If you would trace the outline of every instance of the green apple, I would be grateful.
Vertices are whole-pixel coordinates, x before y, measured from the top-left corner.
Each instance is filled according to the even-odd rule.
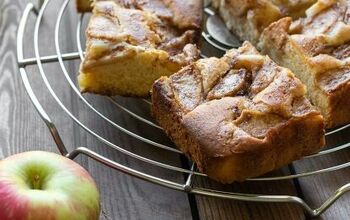
[[[65,157],[52,153],[37,151],[23,153],[8,157],[0,162],[0,220],[96,220],[99,218],[100,208],[99,193],[94,181],[87,171],[75,162]]]

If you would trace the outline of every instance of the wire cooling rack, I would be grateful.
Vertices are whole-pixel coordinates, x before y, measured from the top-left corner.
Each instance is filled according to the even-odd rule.
[[[44,13],[51,0],[45,1],[39,1],[39,6],[35,7],[32,3],[27,4],[21,18],[17,34],[17,56],[20,73],[26,90],[33,104],[50,131],[55,142],[61,154],[71,159],[81,154],[85,155],[105,165],[138,178],[176,190],[194,194],[251,202],[270,202],[295,203],[299,205],[311,216],[318,216],[329,208],[333,203],[350,189],[350,183],[342,186],[319,207],[315,209],[311,208],[304,200],[299,197],[290,195],[252,194],[230,191],[224,191],[213,188],[196,186],[192,181],[196,177],[207,178],[206,175],[197,171],[195,165],[191,162],[190,169],[158,161],[141,155],[131,151],[124,147],[119,146],[104,138],[95,132],[93,127],[89,127],[79,120],[68,107],[63,104],[50,83],[42,64],[55,62],[59,64],[64,77],[72,90],[79,98],[81,102],[102,120],[124,133],[129,137],[145,143],[153,147],[165,150],[173,154],[182,155],[182,152],[173,147],[167,146],[135,133],[122,125],[115,122],[99,111],[82,95],[70,76],[66,67],[63,61],[84,59],[84,54],[81,40],[84,32],[83,22],[84,14],[77,14],[79,18],[76,29],[76,42],[78,51],[67,53],[62,53],[59,39],[62,34],[60,30],[62,24],[62,20],[70,0],[64,0],[60,8],[58,8],[58,16],[52,31],[54,35],[54,42],[56,54],[48,56],[42,56],[39,51],[40,47],[39,42],[39,29],[41,28],[44,18]],[[70,152],[66,148],[55,125],[38,100],[33,90],[25,68],[35,64],[38,68],[45,87],[63,111],[66,114],[78,125],[89,134],[101,142],[119,152],[135,159],[149,164],[153,166],[160,167],[172,172],[182,173],[186,177],[183,182],[175,182],[169,179],[161,178],[135,169],[108,158],[86,147],[79,147]],[[203,39],[214,49],[218,51],[224,51],[231,47],[235,47],[239,46],[239,42],[232,37],[225,36],[228,32],[224,27],[219,25],[216,21],[218,18],[210,8],[204,8],[207,22],[205,30],[202,34]],[[348,162],[321,169],[278,176],[251,178],[246,181],[259,181],[263,182],[276,181],[284,181],[331,172],[346,168],[350,166],[350,162]],[[35,25],[33,33],[34,39],[34,47],[35,57],[28,58],[24,58],[23,51],[25,37],[24,35],[29,17],[32,13],[35,17]],[[155,128],[162,132],[162,128],[153,122],[140,115],[133,112],[120,103],[113,97],[107,97],[116,107],[116,111],[123,111],[141,122],[147,125]],[[305,160],[310,160],[344,150],[350,147],[350,143],[348,139],[345,143],[332,148],[328,148],[316,154],[302,158]],[[327,133],[327,138],[336,135],[341,131],[350,127],[350,124],[328,132]],[[148,100],[143,100],[145,103],[150,104]],[[203,53],[201,57],[206,57]]]

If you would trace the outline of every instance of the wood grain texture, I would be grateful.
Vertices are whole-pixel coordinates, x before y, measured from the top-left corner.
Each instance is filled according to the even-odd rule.
[[[317,208],[323,204],[328,198],[333,195],[338,188],[350,182],[350,168],[346,168],[341,170],[315,176],[302,178],[299,181],[306,202],[313,208]],[[350,161],[350,153],[349,149],[345,149],[338,152],[312,159],[307,159],[293,163],[297,173],[298,172],[302,172],[321,169],[345,163]],[[323,220],[330,219],[350,219],[350,199],[349,194],[346,194],[341,198],[328,210],[324,214],[318,218]],[[328,147],[338,146],[350,142],[350,128],[343,131],[326,138]]]
[[[294,204],[284,203],[286,204],[276,203],[252,203],[238,201],[217,199],[201,196],[196,198],[200,215],[202,219],[277,219],[290,219],[297,220],[305,218],[303,211],[300,207]],[[240,193],[248,193],[274,195],[297,195],[293,182],[294,181],[266,182],[250,182],[238,183],[227,186],[221,185],[205,179],[199,179],[198,181],[201,186],[218,188],[225,191],[230,191]],[[288,170],[286,170],[273,172],[273,175],[285,175],[289,173]]]
[[[34,150],[41,150],[58,152],[49,132],[32,105],[26,93],[21,81],[16,61],[16,32],[19,20],[25,5],[30,0],[0,0],[0,144],[0,159],[19,152]],[[191,209],[188,196],[184,193],[175,191],[142,181],[109,168],[83,156],[79,156],[76,161],[83,165],[92,175],[98,184],[101,193],[103,212],[100,219],[191,219],[196,216],[195,209]],[[31,66],[27,69],[31,84],[40,101],[56,125],[68,149],[72,150],[79,146],[84,146],[94,150],[103,155],[120,163],[150,174],[180,182],[184,181],[182,174],[155,167],[121,154],[102,143],[78,126],[65,114],[46,89],[36,66]],[[179,156],[143,143],[132,138],[105,122],[83,104],[70,88],[63,76],[59,63],[44,64],[45,72],[57,95],[67,108],[86,125],[110,141],[130,151],[158,161],[176,166],[181,166]],[[272,204],[248,203],[197,196],[195,200],[198,210],[200,219],[304,219],[305,217],[300,207],[289,204]],[[84,95],[95,107],[110,119],[140,135],[164,144],[171,145],[168,139],[157,130],[143,124],[121,111],[105,98],[100,96]],[[343,170],[332,174],[302,179],[300,183],[304,197],[313,207],[317,207],[335,190],[342,184],[349,180],[349,170]],[[254,193],[296,194],[293,182],[287,181],[279,183],[246,183],[223,186],[213,182],[201,179],[196,179],[197,185],[214,187],[226,190]],[[49,55],[56,53],[53,38],[53,30],[58,12],[58,7],[63,1],[51,0],[40,30],[40,54]],[[61,51],[68,52],[76,51],[75,34],[75,29],[78,17],[74,9],[74,1],[71,1],[64,17],[60,38]],[[326,167],[331,164],[337,164],[350,160],[347,150],[339,154],[333,154],[322,159],[302,161],[295,163],[297,171]],[[345,219],[350,216],[349,197],[345,196],[319,219]],[[150,119],[148,112],[148,105],[139,100],[118,98],[118,101],[132,110]],[[35,18],[34,13],[29,21],[25,39],[25,57],[34,57],[32,31],[33,33]],[[74,81],[80,61],[70,61],[65,63],[69,75]],[[349,129],[332,141],[342,142],[349,137]]]

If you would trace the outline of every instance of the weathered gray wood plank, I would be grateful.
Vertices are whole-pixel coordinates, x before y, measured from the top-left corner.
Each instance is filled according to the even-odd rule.
[[[199,214],[202,219],[297,219],[304,219],[305,217],[302,209],[298,205],[286,203],[285,204],[269,203],[264,203],[242,202],[238,201],[217,199],[200,196],[196,197]],[[222,190],[243,193],[265,194],[272,195],[274,194],[279,195],[297,195],[292,181],[270,182],[262,182],[264,183],[252,182],[237,183],[229,186],[222,186],[216,183],[205,180],[198,180],[200,185],[208,187],[218,187]],[[274,175],[288,174],[288,171],[275,171]]]
[[[0,159],[18,152],[32,150],[42,150],[58,152],[46,127],[31,104],[22,84],[16,62],[16,32],[20,16],[25,5],[28,1],[19,1],[1,0],[0,5],[0,142]],[[91,172],[101,190],[103,209],[102,219],[192,219],[191,211],[186,193],[174,191],[139,180],[113,170],[82,156],[76,160]],[[38,73],[38,69],[34,66],[28,68],[28,75],[39,100],[50,114],[66,144],[70,150],[78,146],[87,146],[116,161],[151,174],[181,182],[183,177],[181,175],[148,165],[120,154],[101,143],[73,123],[59,107],[48,93]],[[69,88],[61,72],[58,64],[49,64],[45,66],[45,71],[57,94],[67,107],[81,120],[87,125],[94,128],[97,132],[118,145],[125,147],[129,150],[153,159],[179,166],[180,162],[178,157],[171,153],[156,149],[131,138],[105,123],[82,104]],[[201,219],[303,219],[304,216],[300,208],[294,205],[247,203],[196,196],[198,211]],[[314,207],[318,206],[342,184],[347,183],[349,175],[349,169],[326,175],[304,179],[300,181],[305,199]],[[86,95],[96,107],[113,120],[142,135],[154,140],[169,144],[166,138],[160,135],[156,129],[150,129],[116,109],[112,104],[103,97]],[[51,33],[42,32],[40,40],[42,54],[47,55],[56,53],[53,42],[53,27],[57,13],[57,7],[62,1],[52,1],[42,27],[50,27]],[[265,190],[269,193],[295,193],[292,182],[268,184],[241,184],[233,186],[226,186],[222,189],[238,190],[248,192],[261,192]],[[74,51],[76,15],[71,1],[70,7],[62,34],[62,50],[67,51]],[[348,150],[341,153],[332,155],[324,159],[295,163],[297,171],[323,167],[349,161]],[[319,219],[341,219],[348,218],[350,214],[348,200],[346,195]],[[31,18],[26,43],[25,51],[27,56],[34,56],[31,33],[33,29],[34,18]],[[138,112],[147,112],[147,107],[142,105],[137,101],[128,101],[124,104]],[[79,62],[68,62],[67,68],[74,79]],[[211,182],[198,180],[199,184],[206,186],[216,185]],[[349,130],[343,133],[342,139],[349,137]]]
[[[0,79],[1,89],[0,94],[1,108],[0,139],[2,139],[1,158],[21,151],[36,150],[57,151],[53,141],[44,124],[31,104],[22,84],[16,63],[15,44],[17,25],[26,2],[6,0],[0,3],[0,31],[1,42],[0,51],[1,57],[0,64]],[[84,157],[80,157],[76,160],[91,172],[101,191],[103,211],[102,219],[191,219],[191,212],[186,194],[174,191],[142,181],[136,179],[113,170]],[[89,136],[75,125],[55,102],[46,89],[36,67],[28,67],[28,75],[39,100],[47,111],[56,125],[69,151],[78,146],[89,146],[110,158],[130,166],[146,168],[139,162],[131,161],[126,157],[113,151]],[[65,80],[58,64],[45,64],[44,68],[48,78],[56,94],[66,106],[83,121],[110,140],[126,146],[133,144],[127,136],[106,125],[99,119],[94,118],[73,94]],[[48,55],[55,54],[55,50],[53,38],[53,26],[57,17],[58,7],[63,1],[51,1],[44,17],[39,39],[41,55]],[[77,16],[73,10],[73,0],[70,5],[70,9],[65,16],[62,29],[62,51],[76,51],[74,44],[75,36],[73,31]],[[33,29],[33,17],[26,35],[26,57],[34,57],[31,33]],[[99,100],[105,98],[99,97],[96,104],[99,108],[107,110],[111,116],[116,112],[113,105]],[[161,177],[172,178],[181,182],[183,176],[179,175],[173,178],[169,172],[155,169],[149,171],[157,174]],[[77,73],[78,63],[72,64],[67,63],[67,68],[74,77]],[[148,147],[139,143],[134,145],[135,151],[148,152]],[[172,156],[164,159],[178,165],[179,159]],[[121,122],[129,119],[124,115],[116,115],[113,117],[121,117]],[[132,125],[136,132],[142,128]],[[160,153],[154,159],[167,155]]]
[[[299,181],[305,199],[310,206],[314,208],[318,207],[330,197],[334,194],[337,189],[350,182],[350,169],[347,168],[342,170],[325,174],[323,174],[311,177],[301,178]],[[296,172],[303,172],[313,170],[321,169],[329,167],[348,162],[350,161],[350,153],[348,149],[346,149],[339,152],[313,159],[308,159],[295,163]],[[350,198],[348,194],[346,194],[341,198],[327,211],[320,217],[318,219],[350,219]],[[350,140],[350,129],[347,129],[327,139],[328,146],[337,146],[341,144],[348,143]]]

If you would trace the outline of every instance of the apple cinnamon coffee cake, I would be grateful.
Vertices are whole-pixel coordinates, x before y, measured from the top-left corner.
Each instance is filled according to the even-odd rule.
[[[154,81],[161,76],[167,76],[176,72],[184,66],[198,59],[199,53],[196,44],[200,41],[202,13],[202,0],[192,0],[184,2],[178,0],[146,0],[133,1],[122,0],[118,1],[94,1],[93,14],[86,30],[87,42],[85,59],[82,63],[78,80],[81,91],[107,95],[124,95],[144,97],[148,95]]]
[[[212,0],[212,5],[216,8],[230,30],[243,41],[248,40],[255,45],[257,44],[261,33],[269,24],[285,16],[290,16],[297,18],[304,15],[307,8],[317,0]]]
[[[279,66],[266,56],[262,56],[250,43],[245,42],[242,47],[228,51],[222,58],[212,58],[202,59],[182,69],[171,77],[162,77],[154,83],[152,91],[152,113],[156,119],[176,145],[190,158],[196,163],[200,171],[206,173],[210,177],[223,183],[229,183],[260,175],[285,165],[292,161],[320,150],[325,145],[324,134],[324,124],[322,115],[313,107],[305,96],[306,90],[304,85],[293,74],[290,70]]]
[[[320,110],[325,118],[327,127],[333,127],[350,122],[350,15],[350,1],[346,0],[334,1],[336,0],[320,0],[306,11],[307,17],[292,21],[292,18],[284,18],[272,24],[263,32],[260,45],[264,53],[266,53],[280,65],[290,68],[296,75],[300,79],[307,85],[308,91],[308,96],[311,100]]]

